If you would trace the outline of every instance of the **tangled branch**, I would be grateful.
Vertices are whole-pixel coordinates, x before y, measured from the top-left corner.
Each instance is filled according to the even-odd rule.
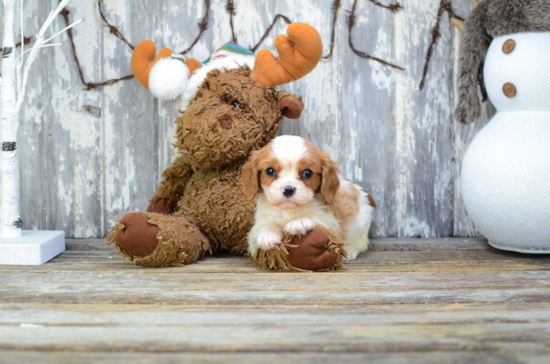
[[[135,76],[131,75],[125,76],[121,78],[113,79],[98,83],[88,82],[85,79],[80,61],[77,55],[73,36],[72,29],[68,29],[67,32],[72,51],[73,58],[77,66],[79,77],[82,83],[86,86],[85,90],[89,90],[97,88],[101,86],[107,85],[111,85],[120,81],[130,79]],[[60,14],[62,16],[65,23],[67,26],[69,23],[69,17],[70,11],[65,7]],[[98,5],[101,5],[101,0],[98,0]],[[130,47],[132,46],[127,43]]]
[[[441,34],[439,30],[440,28],[440,23],[442,15],[447,12],[452,19],[456,19],[462,22],[465,20],[456,14],[455,14],[452,8],[451,0],[441,0],[437,15],[437,19],[436,23],[432,29],[431,33],[432,37],[428,49],[424,66],[422,78],[420,84],[419,89],[422,90],[424,86],[426,77],[428,72],[429,64],[435,46],[437,41]]]
[[[104,14],[102,8],[102,0],[98,0],[98,6],[100,15],[103,21],[109,28],[110,33],[112,34],[121,40],[125,43],[133,50],[135,47],[129,43],[126,39],[120,32],[117,27],[114,26],[109,23]]]
[[[376,5],[390,10],[393,12],[403,9],[402,5],[401,7],[399,3],[400,2],[398,2],[394,4],[386,5],[382,4],[375,0],[368,0],[371,2]]]
[[[232,34],[231,41],[237,43],[237,39],[235,35],[233,23],[233,17],[236,13],[234,9],[234,4],[233,0],[228,0],[226,6],[226,11],[229,13],[230,25],[231,30]]]
[[[323,56],[324,59],[328,59],[332,56],[335,39],[335,31],[337,19],[337,14],[341,4],[340,0],[334,0],[332,8],[333,12],[333,18],[331,34],[331,39],[329,48],[329,52],[327,55]]]
[[[85,79],[80,60],[77,54],[72,30],[68,29],[67,33],[71,47],[73,57],[78,69],[79,77],[86,90],[91,90],[103,86],[114,84],[118,82],[134,78],[133,74],[122,77],[110,79],[99,83],[89,82]],[[373,60],[400,70],[404,70],[403,68],[376,57],[370,55],[355,48],[352,41],[352,29],[355,23],[355,12],[357,0],[355,0],[351,11],[347,19],[349,34],[349,45],[355,54],[361,57]],[[199,33],[189,47],[179,54],[185,54],[192,50],[208,27],[210,4],[210,0],[204,0],[205,8],[204,16],[198,24],[199,29]],[[100,16],[104,24],[109,28],[109,32],[126,44],[132,50],[136,47],[129,42],[116,26],[112,25],[108,20],[102,8],[102,4],[103,0],[98,0],[98,7]],[[330,52],[322,58],[328,59],[332,56],[335,40],[335,31],[337,20],[337,15],[341,4],[341,0],[334,0],[332,9],[333,13],[332,29],[331,33]],[[269,35],[277,21],[281,19],[288,24],[292,22],[288,17],[282,14],[277,14],[260,39],[255,45],[248,48],[254,53],[262,43]],[[234,0],[227,0],[226,7],[229,17],[231,32],[231,41],[237,42],[233,20],[235,13],[235,9]],[[404,8],[398,3],[387,5],[382,4],[376,0],[368,0],[375,5],[389,10],[394,12]],[[66,25],[70,24],[69,19],[69,9],[65,9],[60,13]],[[24,38],[25,45],[29,42],[31,38]]]
[[[281,18],[288,24],[292,23],[292,22],[289,18],[284,15],[280,14],[277,14],[274,18],[273,22],[271,24],[266,30],[261,38],[255,46],[248,48],[253,52],[255,52],[260,45],[267,37],[276,23],[279,18]]]
[[[352,29],[355,24],[355,14],[357,2],[359,0],[354,0],[353,4],[352,9],[347,17],[348,31],[349,31],[348,42],[350,47],[354,53],[363,58],[370,59],[391,67],[401,70],[406,70],[401,67],[376,57],[370,55],[362,51],[356,49],[353,44],[352,37]],[[376,5],[387,8],[394,12],[403,8],[397,3],[392,6],[385,6],[373,0],[369,0]]]
[[[205,9],[205,14],[202,19],[200,23],[198,23],[199,29],[199,33],[195,39],[189,47],[180,53],[181,54],[185,54],[189,52],[196,44],[205,30],[207,29],[208,22],[209,20],[209,16],[210,0],[204,0],[206,11]]]

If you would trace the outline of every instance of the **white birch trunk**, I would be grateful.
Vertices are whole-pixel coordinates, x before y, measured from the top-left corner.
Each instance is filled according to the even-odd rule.
[[[0,88],[0,107],[1,117],[0,140],[1,144],[0,161],[0,238],[16,238],[21,236],[21,222],[19,212],[19,165],[17,145],[17,134],[19,123],[19,116],[16,96],[17,92],[16,85],[16,66],[14,36],[14,25],[16,0],[3,0],[4,10],[3,22],[4,24],[3,45],[2,78]]]
[[[17,144],[17,133],[19,125],[19,112],[25,96],[25,90],[29,71],[41,48],[54,46],[60,44],[47,44],[51,40],[81,21],[80,20],[70,25],[46,40],[45,33],[59,13],[72,0],[64,0],[59,3],[57,8],[51,12],[36,36],[36,41],[30,52],[25,64],[22,51],[18,64],[15,57],[14,29],[15,7],[17,0],[3,0],[4,10],[4,30],[3,45],[2,78],[0,88],[0,110],[1,114],[0,143],[0,238],[16,238],[21,236],[21,221],[19,213],[19,166]],[[23,11],[23,0],[21,0],[21,15]],[[21,39],[23,39],[23,28],[21,28]],[[21,27],[24,20],[21,19]]]

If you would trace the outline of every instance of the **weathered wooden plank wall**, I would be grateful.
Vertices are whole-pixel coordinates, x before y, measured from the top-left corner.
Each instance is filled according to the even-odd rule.
[[[455,100],[454,83],[459,33],[444,15],[441,25],[441,37],[433,55],[425,90],[418,91],[425,57],[440,0],[400,1],[405,9],[394,14],[366,0],[358,0],[353,38],[357,48],[403,66],[407,71],[399,71],[356,56],[348,46],[348,32],[345,18],[354,0],[343,0],[339,14],[333,58],[322,61],[313,73],[301,80],[285,87],[304,96],[306,110],[299,120],[286,120],[281,133],[302,135],[340,161],[344,175],[370,190],[379,206],[371,233],[374,237],[389,236],[469,236],[478,234],[467,217],[460,196],[459,167],[465,148],[487,119],[486,114],[477,125],[465,127],[456,124],[451,115]],[[159,181],[159,176],[173,158],[174,121],[179,104],[157,101],[133,79],[87,92],[83,89],[67,38],[62,35],[63,46],[46,50],[33,70],[20,131],[22,217],[25,229],[62,229],[70,237],[103,237],[113,224],[113,216],[145,208]],[[193,41],[205,9],[203,1],[159,0],[103,0],[103,11],[133,45],[144,39],[153,39],[157,45],[183,50]],[[109,32],[101,21],[96,0],[73,0],[69,8],[71,19],[84,18],[73,33],[86,80],[96,82],[130,74],[131,49]],[[277,13],[285,14],[293,21],[307,22],[318,28],[325,43],[325,55],[329,48],[332,0],[282,0],[278,1],[234,0],[237,13],[234,20],[238,42],[245,47],[255,44]],[[225,8],[226,0],[211,0],[209,27],[189,55],[202,60],[230,38],[229,18]],[[57,0],[26,0],[24,18],[26,35],[34,34]],[[286,26],[281,21],[262,45],[270,50],[277,34],[284,33]],[[464,17],[470,9],[470,0],[454,0],[454,9]],[[65,26],[60,18],[53,29],[60,30]],[[487,114],[494,112],[488,104]]]

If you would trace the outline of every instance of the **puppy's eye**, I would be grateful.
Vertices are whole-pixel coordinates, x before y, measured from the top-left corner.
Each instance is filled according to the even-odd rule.
[[[266,170],[266,174],[269,176],[275,176],[275,172],[273,168],[269,168]]]
[[[303,178],[307,179],[312,177],[313,173],[311,170],[307,169],[303,171],[302,176]]]
[[[231,103],[234,107],[239,108],[240,108],[241,104],[237,101],[234,101]]]

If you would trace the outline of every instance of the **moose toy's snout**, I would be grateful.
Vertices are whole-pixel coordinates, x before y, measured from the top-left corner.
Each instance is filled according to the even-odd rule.
[[[225,116],[218,117],[218,119],[220,123],[220,127],[227,130],[231,129],[233,125],[231,118],[227,117],[229,116],[223,115]]]

